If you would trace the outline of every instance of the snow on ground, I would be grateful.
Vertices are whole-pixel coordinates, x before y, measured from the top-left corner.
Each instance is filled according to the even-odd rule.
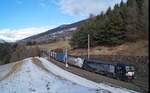
[[[128,93],[135,92],[130,90],[129,90],[121,88],[117,88],[113,87],[103,84],[98,84],[89,80],[85,79],[66,71],[62,69],[50,62],[43,58],[28,58],[24,60],[23,61],[5,65],[1,66],[0,67],[0,93]]]

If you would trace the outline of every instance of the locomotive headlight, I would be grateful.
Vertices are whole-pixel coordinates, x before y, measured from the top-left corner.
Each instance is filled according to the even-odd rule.
[[[134,72],[128,72],[127,71],[126,76],[133,76],[134,74]]]

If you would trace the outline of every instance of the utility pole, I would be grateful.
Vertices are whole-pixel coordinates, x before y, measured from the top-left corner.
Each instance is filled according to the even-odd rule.
[[[68,56],[67,51],[67,47],[65,50],[65,66],[68,67],[67,58]]]
[[[90,57],[90,35],[88,33],[88,60]]]
[[[65,66],[68,67],[67,59],[68,55],[67,51],[68,52],[67,46],[66,45],[65,52]],[[65,41],[67,41],[67,38],[65,36]]]

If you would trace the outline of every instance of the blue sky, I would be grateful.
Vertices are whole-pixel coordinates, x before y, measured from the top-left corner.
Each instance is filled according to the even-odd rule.
[[[101,11],[105,11],[109,6],[113,7],[116,3],[120,3],[121,0],[0,0],[0,39],[4,39],[10,41],[14,41],[22,39],[39,33],[44,32],[49,29],[56,27],[63,24],[67,24],[79,21],[79,20],[86,19],[91,13],[96,15],[100,13]],[[125,1],[127,0],[123,0]]]
[[[46,1],[48,2],[43,2],[44,0],[0,0],[0,28],[9,28],[14,29],[30,27],[48,26],[50,25],[55,26],[65,23],[70,23],[74,22],[78,20],[80,20],[80,18],[78,18],[71,16],[65,14],[61,12],[58,6],[51,0],[45,0]]]

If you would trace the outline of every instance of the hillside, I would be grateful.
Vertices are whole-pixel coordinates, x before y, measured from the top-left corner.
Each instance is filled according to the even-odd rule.
[[[116,46],[100,46],[94,47],[90,49],[90,54],[93,55],[118,55],[133,56],[148,56],[148,41],[146,40],[138,40],[140,41],[132,42],[127,42],[123,44]],[[87,55],[87,49],[83,48],[85,49],[75,49],[70,51],[70,54],[73,55]]]
[[[100,46],[114,46],[123,44],[127,42],[133,42],[137,41],[141,39],[147,39],[148,41],[148,0],[127,0],[127,1],[125,4],[123,1],[119,4],[115,4],[115,6],[113,8],[109,7],[106,12],[101,12],[100,14],[93,18],[89,18],[91,19],[74,32],[72,36],[70,45],[74,48],[87,48],[87,44],[89,40],[91,43],[89,44],[93,47]],[[88,36],[90,37],[88,41]]]
[[[2,39],[0,39],[0,43],[4,43],[6,42]]]
[[[33,93],[31,92],[38,93],[80,93],[78,92],[87,93],[137,93],[134,91],[119,87],[115,87],[104,84],[99,84],[92,81],[88,80],[76,75],[66,71],[62,69],[50,62],[43,58],[39,58],[35,57],[37,58],[29,58],[22,60],[18,62],[13,63],[1,66],[0,67],[0,91],[3,93]]]
[[[10,43],[2,42],[4,43],[0,43],[0,65],[3,64],[9,63],[9,61],[11,54],[12,53],[14,49]]]
[[[139,40],[135,42],[127,42],[123,44],[115,46],[98,46],[90,48],[90,54],[93,55],[119,55],[134,56],[148,56],[148,41],[146,40]],[[69,54],[74,55],[87,55],[87,48],[75,49],[71,49],[71,45],[70,47],[69,42],[68,40],[64,41],[59,41],[52,43],[47,44],[43,44],[28,46],[26,47],[37,47],[37,45],[40,49],[44,49],[51,50],[59,48],[63,49],[67,47],[69,50]]]
[[[17,42],[20,43],[26,43],[30,42],[43,43],[51,42],[53,40],[57,40],[62,39],[68,37],[69,39],[72,34],[72,32],[73,32],[78,28],[84,23],[87,21],[88,21],[88,19],[84,19],[86,20],[82,20],[71,24],[65,24],[49,30],[43,33],[41,33],[37,35],[32,36],[19,41]]]
[[[39,44],[36,44],[41,48],[42,48],[50,50],[58,48],[66,48],[66,47],[70,49],[73,48],[73,50],[70,50],[70,54],[75,55],[87,55],[87,51],[88,35],[90,35],[90,54],[93,55],[121,55],[142,56],[148,56],[148,25],[147,27],[148,20],[144,20],[148,18],[147,13],[148,8],[147,4],[148,0],[144,0],[138,1],[140,0],[131,1],[133,0],[129,0],[125,3],[120,1],[120,4],[116,4],[112,9],[108,8],[106,12],[104,14],[103,12],[98,15],[94,17],[90,17],[89,19],[80,21],[69,25],[63,25],[53,29],[41,34],[34,36],[28,38],[23,40],[31,42],[33,41],[40,42],[44,42]],[[73,30],[72,31],[68,30],[73,28],[77,28]],[[53,42],[50,41],[53,40]]]
[[[41,49],[51,50],[59,48],[63,49],[64,48],[68,47],[70,49],[71,48],[69,44],[69,41],[68,40],[64,41],[66,40],[59,40],[61,41],[57,41],[52,43],[42,44],[32,45],[28,45],[25,47],[30,48],[39,47]]]

